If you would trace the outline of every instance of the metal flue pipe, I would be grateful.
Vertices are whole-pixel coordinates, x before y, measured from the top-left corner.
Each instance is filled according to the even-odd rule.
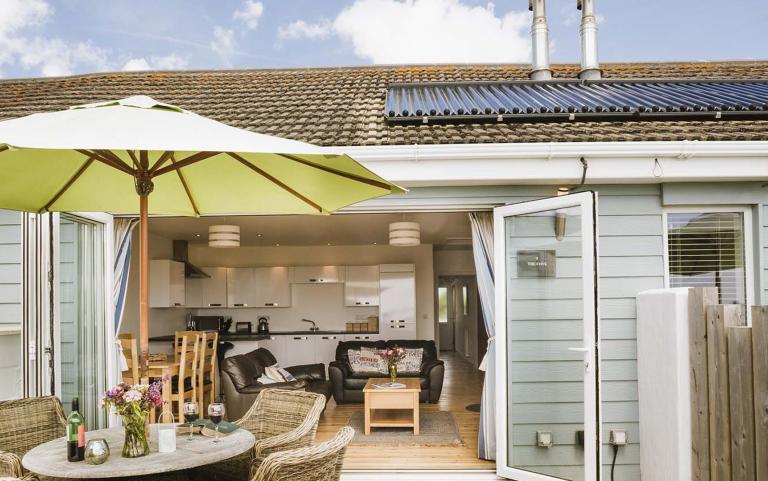
[[[529,0],[529,10],[533,12],[533,18],[531,30],[532,46],[532,62],[530,76],[531,80],[550,80],[552,77],[552,71],[550,67],[549,52],[548,28],[545,9],[545,0]]]
[[[577,9],[581,10],[581,25],[580,29],[581,39],[581,69],[578,75],[580,79],[587,80],[597,80],[601,78],[601,72],[598,61],[597,48],[597,21],[595,13],[595,0],[577,0]]]

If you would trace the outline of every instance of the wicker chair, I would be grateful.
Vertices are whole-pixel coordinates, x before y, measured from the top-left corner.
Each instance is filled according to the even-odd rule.
[[[24,475],[20,459],[31,449],[41,444],[64,436],[66,432],[66,421],[61,403],[56,397],[50,396],[6,401],[0,401],[0,477],[21,478],[26,481],[38,479],[30,473]]]
[[[319,419],[325,406],[326,399],[323,395],[309,392],[274,389],[266,389],[261,392],[254,403],[242,418],[235,422],[255,435],[256,441],[252,451],[217,464],[206,466],[197,470],[196,479],[224,481],[247,479],[250,466],[260,464],[269,454],[309,446],[314,440]]]
[[[251,481],[339,481],[346,450],[354,435],[354,430],[348,426],[344,426],[331,440],[308,447],[270,454],[261,464],[253,464],[251,471]]]

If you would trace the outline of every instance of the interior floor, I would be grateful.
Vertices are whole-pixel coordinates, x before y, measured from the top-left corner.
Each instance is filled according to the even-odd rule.
[[[402,469],[495,469],[495,463],[477,459],[477,443],[479,420],[479,413],[467,411],[466,405],[480,402],[483,378],[482,373],[455,352],[441,352],[440,357],[445,361],[445,377],[440,401],[435,404],[420,404],[421,412],[436,411],[447,411],[452,412],[457,422],[460,435],[464,442],[464,446],[372,446],[350,445],[347,451],[344,464],[344,470],[390,470],[395,467]],[[321,418],[318,428],[317,440],[321,441],[330,438],[342,427],[346,425],[349,418],[354,412],[362,410],[362,404],[349,404],[337,405],[331,400]]]

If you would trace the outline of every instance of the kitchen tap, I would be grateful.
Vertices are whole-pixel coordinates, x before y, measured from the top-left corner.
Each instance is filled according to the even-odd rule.
[[[304,318],[300,320],[303,322],[307,322],[312,324],[312,326],[309,330],[312,332],[316,332],[319,331],[319,328],[314,321],[308,319],[304,319]]]

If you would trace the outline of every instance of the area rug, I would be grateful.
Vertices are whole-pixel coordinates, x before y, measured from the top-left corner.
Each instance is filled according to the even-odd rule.
[[[366,436],[364,432],[364,417],[363,412],[354,412],[347,423],[356,431],[351,444],[356,445],[380,445],[403,446],[463,446],[464,442],[459,434],[456,420],[451,412],[420,412],[420,431],[419,435],[414,436],[412,428],[371,428],[371,434]]]

